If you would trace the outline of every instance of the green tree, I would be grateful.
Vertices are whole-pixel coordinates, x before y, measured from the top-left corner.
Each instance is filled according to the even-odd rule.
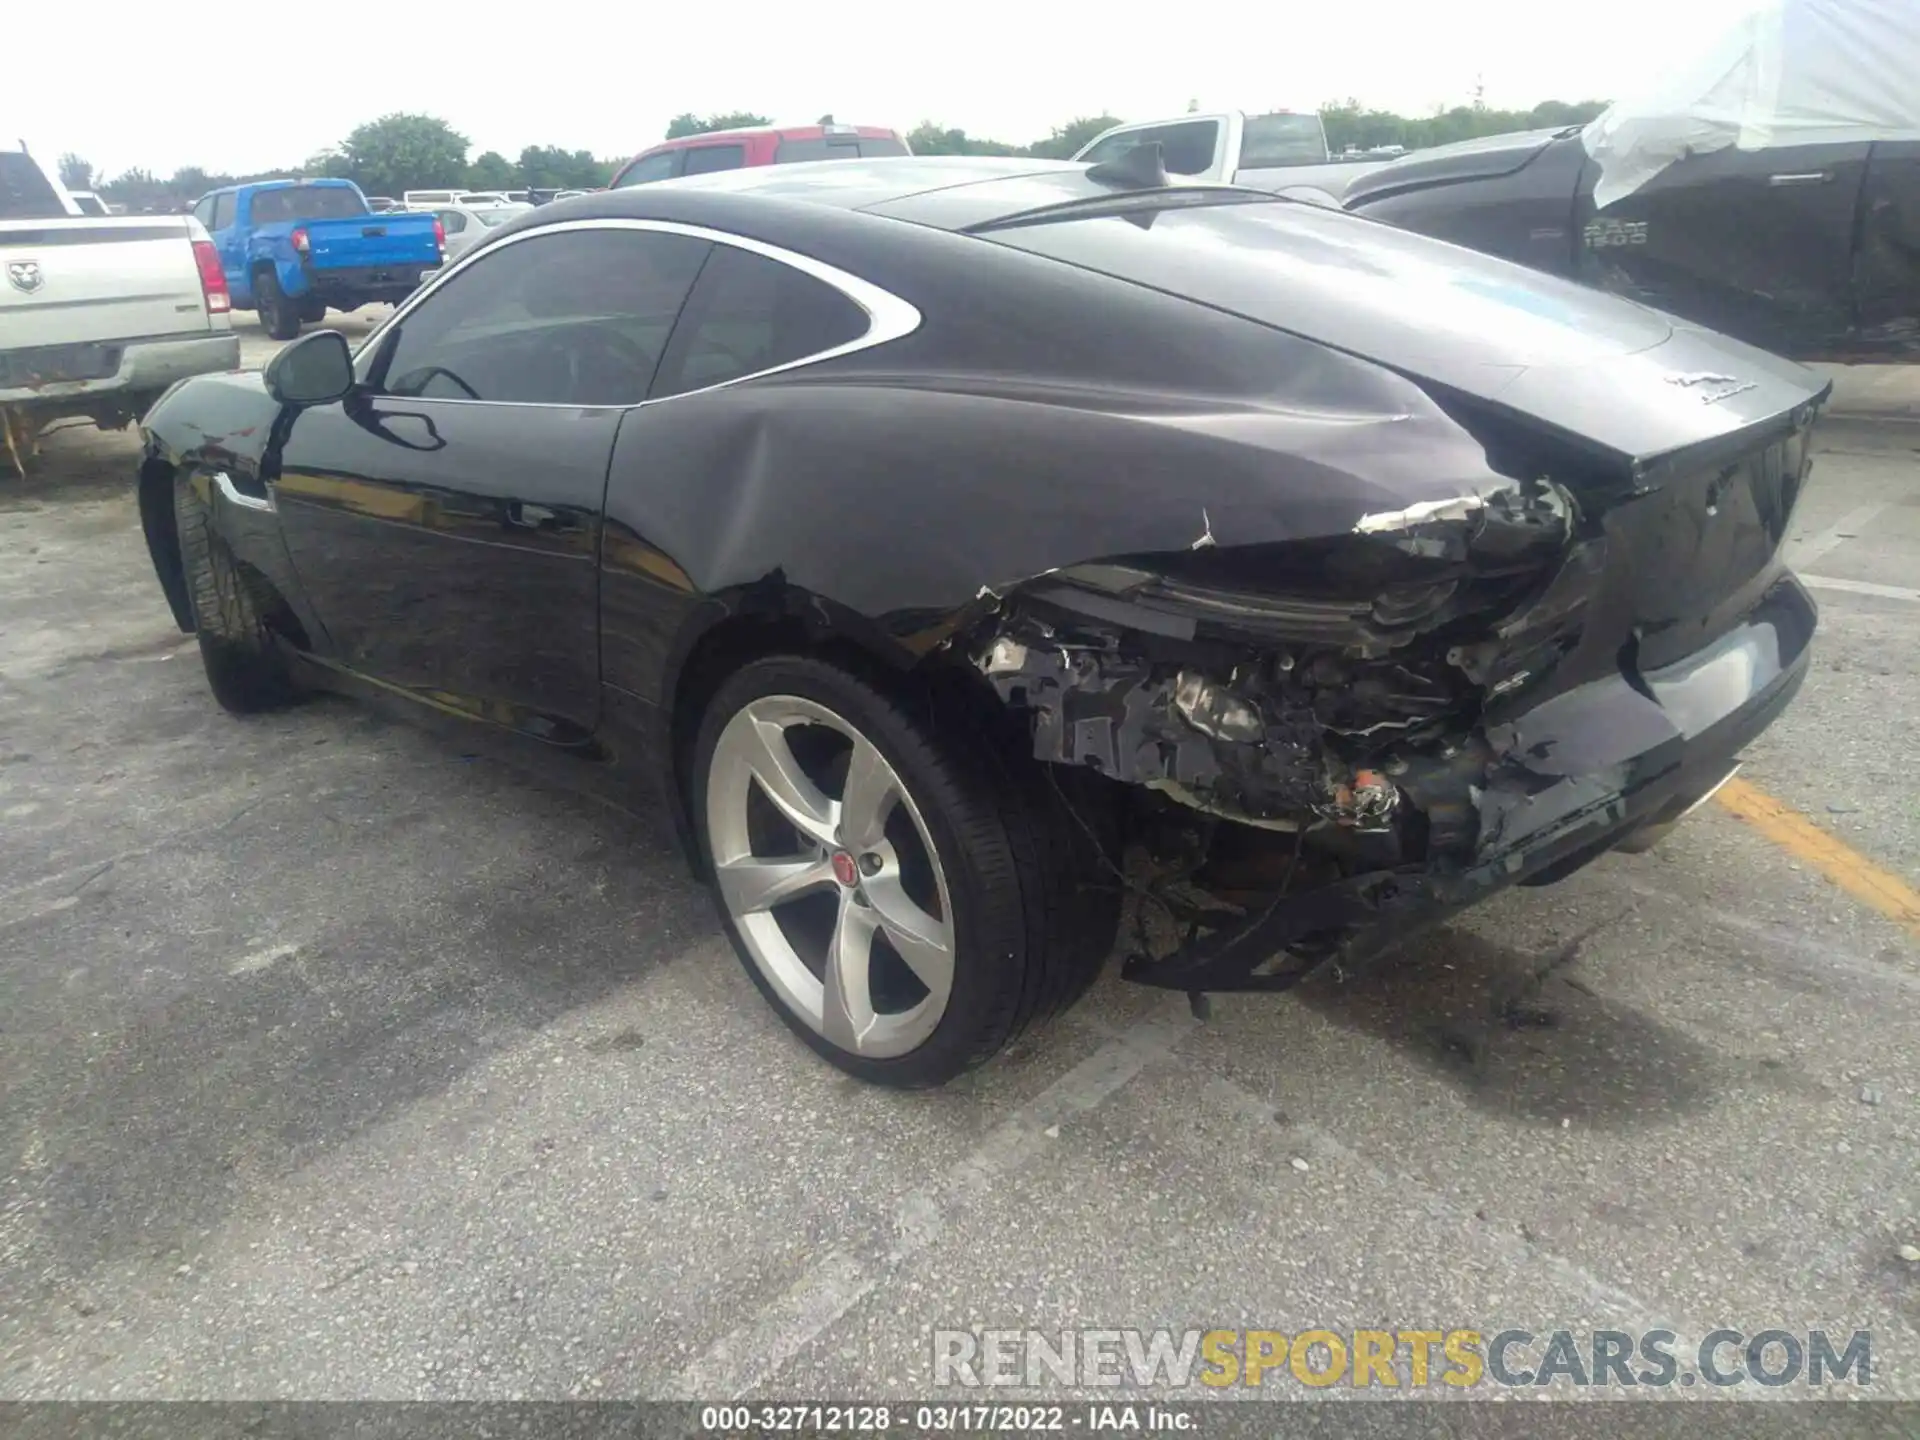
[[[69,152],[59,157],[58,170],[61,184],[70,191],[90,191],[93,187],[93,166],[77,154]]]
[[[487,151],[475,158],[467,168],[464,184],[470,189],[481,191],[502,191],[518,187],[520,173],[514,164],[497,151]]]
[[[347,173],[366,193],[398,196],[408,189],[443,187],[459,184],[465,175],[468,140],[443,121],[425,114],[391,113],[357,127],[340,145]]]
[[[521,151],[518,163],[519,184],[528,188],[581,189],[594,188],[606,183],[608,168],[587,150],[570,151],[551,146],[528,146]]]
[[[685,111],[670,121],[665,138],[670,140],[720,130],[764,126],[770,123],[768,117],[752,112],[723,112],[702,117]]]
[[[1099,134],[1123,122],[1116,116],[1103,114],[1098,116],[1076,118],[1064,126],[1056,127],[1046,139],[1035,142],[1027,148],[1027,153],[1039,158],[1069,159]]]
[[[930,121],[924,121],[905,137],[909,146],[915,155],[1016,155],[1024,153],[1021,147],[1001,142],[971,137],[958,128],[943,128]]]

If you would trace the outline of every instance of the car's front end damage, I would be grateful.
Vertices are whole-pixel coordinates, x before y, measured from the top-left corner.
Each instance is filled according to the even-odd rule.
[[[1005,704],[1026,714],[1040,761],[1094,770],[1125,788],[1140,848],[1115,874],[1149,920],[1124,971],[1130,979],[1191,992],[1284,989],[1323,964],[1352,968],[1418,928],[1510,884],[1545,884],[1678,817],[1731,775],[1741,750],[1790,701],[1805,672],[1815,607],[1778,555],[1805,474],[1816,397],[1714,441],[1629,461],[1464,404],[1456,416],[1516,478],[1476,492],[1365,514],[1340,534],[1240,547],[1207,531],[1187,550],[1069,566],[1003,589],[960,648]]]

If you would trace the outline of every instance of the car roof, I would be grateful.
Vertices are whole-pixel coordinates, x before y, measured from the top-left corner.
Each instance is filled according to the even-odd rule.
[[[696,192],[802,202],[902,219],[954,231],[1051,205],[1117,193],[1089,176],[1087,163],[1016,157],[906,156],[902,157],[816,161],[776,166],[752,167],[670,179],[603,193],[605,200],[626,196],[634,214],[645,214],[650,195],[655,201]]]
[[[837,135],[865,138],[898,137],[899,132],[890,127],[842,124],[813,123],[800,125],[768,124],[699,132],[691,135],[675,137],[646,148],[642,154],[665,149],[681,147],[717,139],[730,139],[761,136],[776,136],[782,139],[814,139]]]

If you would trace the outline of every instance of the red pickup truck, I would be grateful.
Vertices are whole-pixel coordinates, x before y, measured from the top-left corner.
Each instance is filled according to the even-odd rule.
[[[670,140],[640,152],[616,173],[608,188],[620,188],[687,175],[774,164],[837,159],[908,155],[912,152],[900,134],[889,128],[835,124],[819,124],[793,127],[772,126],[709,132]]]

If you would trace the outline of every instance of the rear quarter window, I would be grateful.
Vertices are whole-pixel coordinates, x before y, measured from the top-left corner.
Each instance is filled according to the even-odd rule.
[[[676,149],[642,157],[631,164],[615,181],[613,188],[624,188],[671,178],[681,173],[680,168],[685,151]]]
[[[910,153],[903,141],[888,137],[867,137],[833,136],[781,140],[775,154],[775,163],[800,163],[833,159],[872,158],[904,156]]]
[[[252,199],[251,218],[256,225],[308,219],[350,218],[368,213],[359,195],[343,186],[292,186],[256,192]]]
[[[716,246],[686,304],[660,366],[652,398],[698,390],[816,356],[862,338],[872,326],[867,312],[835,287],[779,261],[723,244]]]
[[[1322,121],[1315,115],[1274,114],[1248,117],[1244,125],[1240,169],[1278,168],[1295,165],[1322,163],[1329,159]]]
[[[694,175],[741,168],[745,161],[745,147],[737,144],[693,146],[687,149],[683,174]]]
[[[1157,141],[1162,145],[1165,170],[1171,174],[1200,175],[1211,167],[1218,144],[1219,123],[1210,119],[1147,127],[1110,136],[1099,142],[1081,157],[1087,164],[1110,161],[1141,145]]]
[[[55,191],[32,158],[22,151],[0,151],[0,219],[41,219],[65,217],[69,214]]]

